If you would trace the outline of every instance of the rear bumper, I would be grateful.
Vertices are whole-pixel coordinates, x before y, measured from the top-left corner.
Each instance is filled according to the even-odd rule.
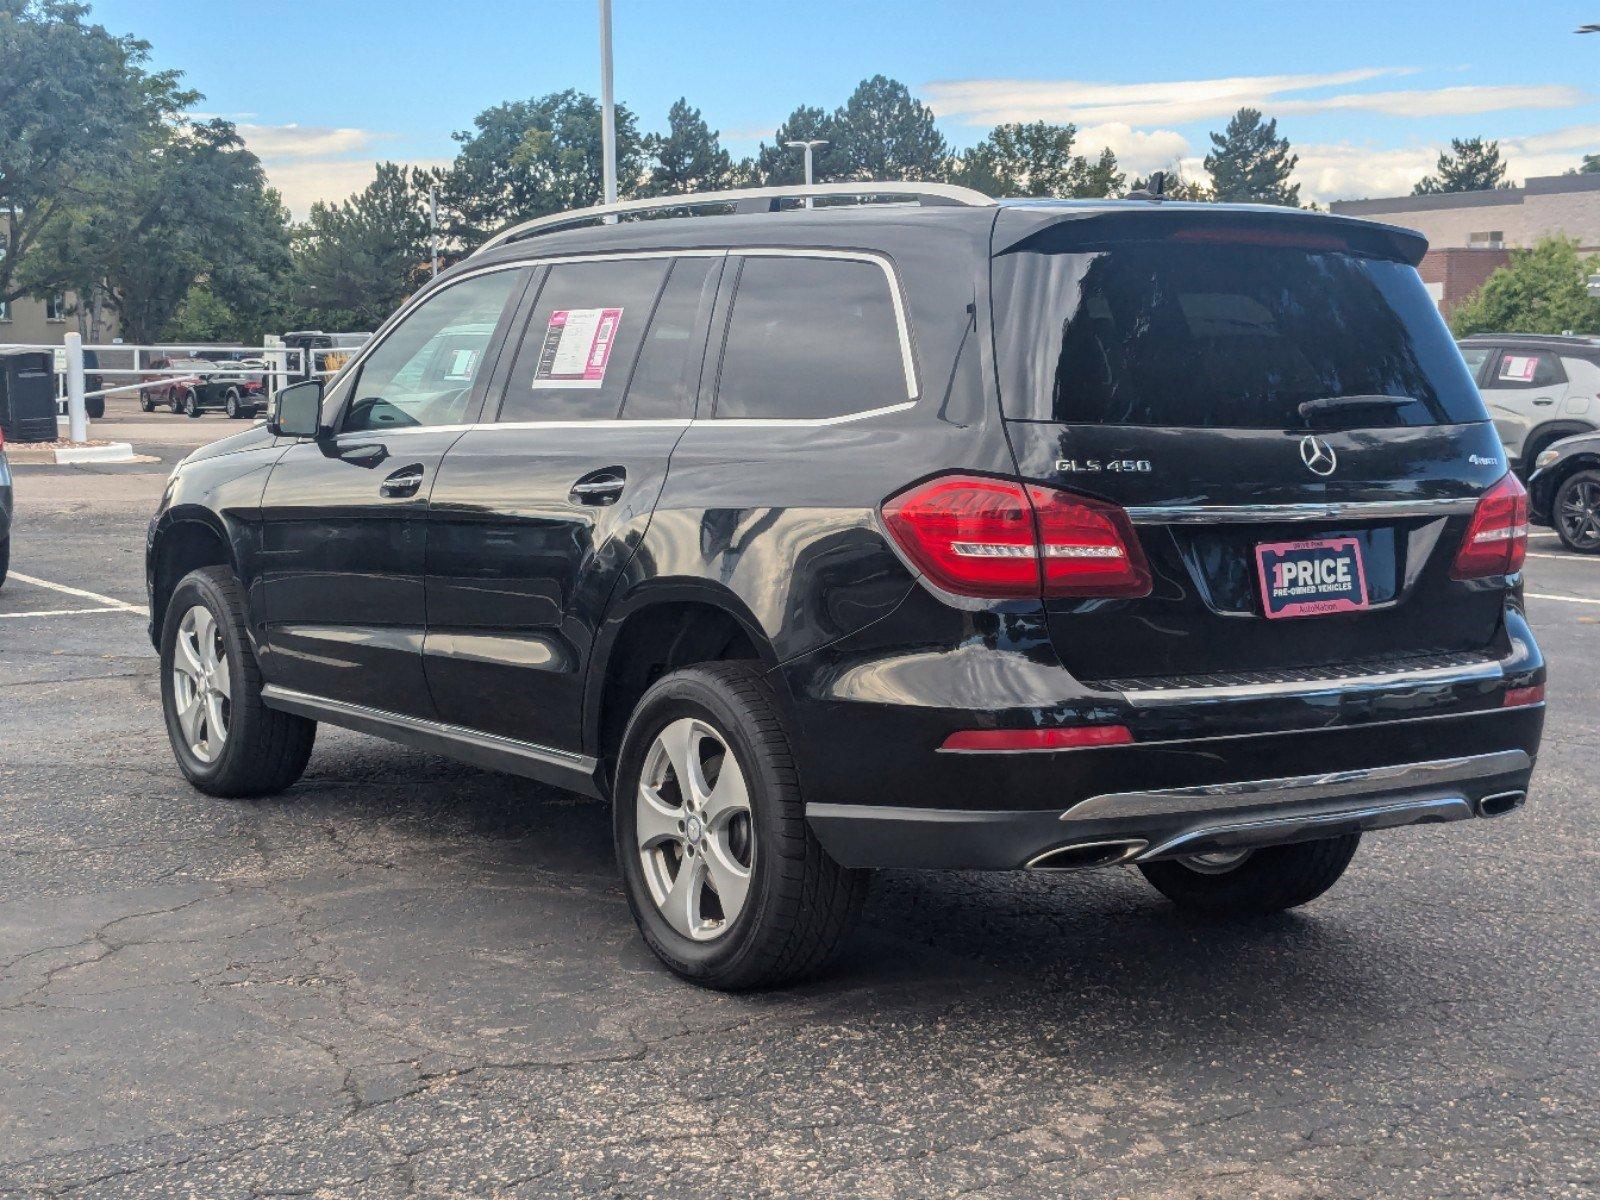
[[[1058,868],[1156,860],[1187,854],[1284,844],[1370,830],[1501,815],[1523,804],[1533,766],[1532,756],[1520,748],[1309,775],[1101,793],[1063,810],[975,811],[816,803],[807,805],[807,817],[825,849],[844,866],[969,869]]]

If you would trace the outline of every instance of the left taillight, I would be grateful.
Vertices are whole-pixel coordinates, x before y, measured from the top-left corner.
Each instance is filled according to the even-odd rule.
[[[1451,577],[1457,581],[1513,574],[1521,569],[1526,555],[1529,526],[1529,506],[1526,490],[1514,474],[1508,473],[1480,497],[1465,537],[1452,566]]]
[[[1116,505],[1046,487],[977,476],[953,475],[938,477],[893,496],[882,507],[885,523],[898,544],[935,585],[959,595],[986,598],[1039,597],[1138,597],[1151,590],[1151,574],[1126,512]]]

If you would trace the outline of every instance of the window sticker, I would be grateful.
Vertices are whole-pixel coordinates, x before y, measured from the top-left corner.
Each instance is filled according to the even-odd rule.
[[[618,307],[563,310],[551,312],[531,387],[536,388],[601,388],[624,309]]]
[[[449,380],[468,380],[472,378],[477,358],[477,351],[468,348],[454,350],[445,378]]]
[[[1499,376],[1501,380],[1517,382],[1533,382],[1539,360],[1533,356],[1519,356],[1507,355],[1502,361]]]

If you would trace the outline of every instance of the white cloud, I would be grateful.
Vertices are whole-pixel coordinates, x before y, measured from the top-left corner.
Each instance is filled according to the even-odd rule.
[[[237,127],[246,144],[265,162],[346,156],[359,152],[364,153],[383,136],[364,129],[306,126],[293,123],[282,125],[268,125],[241,123]]]
[[[1074,151],[1092,158],[1103,148],[1108,147],[1115,153],[1120,168],[1124,171],[1143,175],[1153,170],[1166,168],[1190,155],[1190,142],[1182,134],[1166,129],[1139,130],[1118,121],[1080,128]]]
[[[1298,93],[1411,74],[1413,69],[1371,67],[1317,74],[1242,76],[1199,80],[1109,84],[1074,80],[1038,81],[1000,79],[935,81],[922,89],[937,115],[973,126],[1032,120],[1073,121],[1082,124],[1122,123],[1132,126],[1170,125],[1229,116],[1243,105],[1263,109],[1269,116],[1340,111],[1358,111],[1405,117],[1476,114],[1513,109],[1573,107],[1589,98],[1582,89],[1564,85],[1481,85],[1362,93],[1348,92],[1309,98]]]
[[[381,146],[393,136],[361,128],[306,125],[295,123],[276,125],[240,122],[236,127],[248,147],[260,158],[269,181],[297,219],[304,219],[314,201],[340,201],[363,188],[374,179],[376,161],[386,157]],[[447,165],[448,159],[406,160],[409,165],[427,167]],[[190,115],[203,120],[202,113]]]

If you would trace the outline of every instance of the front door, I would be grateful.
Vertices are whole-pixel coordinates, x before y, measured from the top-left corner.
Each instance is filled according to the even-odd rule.
[[[1538,426],[1556,418],[1561,414],[1568,382],[1558,354],[1545,350],[1508,348],[1499,352],[1482,385],[1481,392],[1508,454],[1515,458],[1522,455],[1528,433]]]
[[[694,414],[709,317],[722,261],[721,254],[637,255],[552,265],[522,318],[518,350],[504,354],[484,420],[449,449],[433,492],[428,535],[426,675],[442,720],[486,732],[580,753],[583,673],[606,601],[643,537],[663,485],[671,452]]]
[[[391,329],[325,403],[335,414],[331,435],[293,445],[273,467],[262,501],[262,609],[266,618],[264,667],[269,683],[313,696],[422,718],[434,715],[420,660],[425,620],[423,586],[428,502],[440,461],[481,407],[497,330],[527,272],[507,268],[466,278],[433,292]]]

